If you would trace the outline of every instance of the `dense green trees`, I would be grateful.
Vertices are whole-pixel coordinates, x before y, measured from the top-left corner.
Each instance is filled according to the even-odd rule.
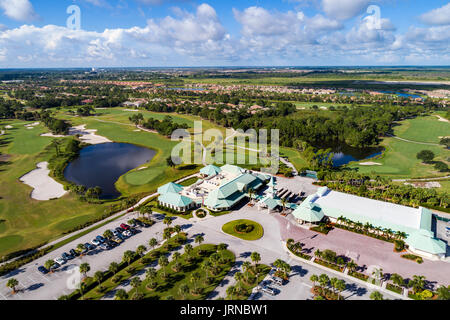
[[[428,150],[422,150],[416,155],[417,159],[421,160],[425,163],[429,163],[434,159],[435,155],[432,151]]]

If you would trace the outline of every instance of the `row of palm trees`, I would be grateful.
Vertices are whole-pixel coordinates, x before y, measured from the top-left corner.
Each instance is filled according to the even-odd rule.
[[[354,230],[359,233],[363,233],[363,234],[367,235],[371,234],[379,236],[389,240],[405,240],[407,236],[406,232],[399,231],[395,231],[389,228],[384,228],[373,225],[369,223],[364,224],[361,222],[355,222],[341,215],[337,220],[338,224]]]
[[[313,287],[316,287],[317,282],[322,290],[331,290],[333,294],[338,296],[338,300],[342,299],[341,298],[341,294],[346,288],[346,284],[344,280],[341,280],[337,278],[332,278],[330,279],[328,275],[324,274],[322,274],[319,276],[314,274],[310,278],[310,279],[313,283]],[[325,297],[319,295],[315,297],[315,300],[323,300]]]

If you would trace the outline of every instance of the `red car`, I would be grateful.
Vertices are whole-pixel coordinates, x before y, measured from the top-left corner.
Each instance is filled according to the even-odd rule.
[[[125,224],[121,224],[120,227],[125,230],[129,230],[131,227],[129,225]]]

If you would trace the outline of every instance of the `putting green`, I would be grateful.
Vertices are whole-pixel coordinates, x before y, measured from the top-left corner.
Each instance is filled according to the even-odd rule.
[[[264,233],[263,227],[259,223],[249,220],[241,219],[239,220],[235,220],[227,223],[222,227],[222,231],[228,234],[239,238],[244,240],[251,241],[257,240],[263,237]],[[247,233],[243,232],[238,232],[235,227],[242,224],[254,227],[251,231]]]

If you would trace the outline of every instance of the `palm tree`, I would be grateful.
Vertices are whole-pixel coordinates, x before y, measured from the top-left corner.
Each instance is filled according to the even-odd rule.
[[[157,271],[153,268],[149,268],[146,273],[146,280],[149,282],[148,287],[152,289],[153,289],[156,287],[156,283],[155,280],[157,276]]]
[[[47,260],[44,264],[44,267],[51,272],[53,272],[51,268],[55,265],[55,261],[51,260]]]
[[[112,239],[114,236],[113,232],[111,230],[107,230],[103,233],[103,237],[105,237],[107,239]]]
[[[370,299],[375,300],[384,300],[383,296],[380,292],[376,291],[375,291],[371,293],[370,298]]]
[[[257,252],[252,252],[250,256],[251,259],[254,264],[254,265],[256,269],[258,264],[261,260],[261,255]]]
[[[102,281],[104,276],[103,273],[104,272],[98,271],[97,272],[96,271],[94,275],[94,279],[98,284],[99,285],[100,285]]]
[[[139,277],[135,277],[131,279],[130,284],[137,292],[137,288],[141,285],[142,282]]]
[[[160,265],[162,273],[163,273],[163,277],[166,278],[166,272],[165,268],[169,263],[168,259],[165,255],[161,256],[158,260],[158,264]]]
[[[239,293],[241,290],[242,286],[242,282],[241,282],[244,276],[241,272],[236,272],[238,273],[235,273],[234,277],[236,281],[237,286],[239,289]]]
[[[358,267],[358,266],[352,259],[351,261],[347,263],[347,267],[350,272],[354,272]]]
[[[163,223],[167,225],[169,227],[172,223],[173,222],[171,218],[172,217],[167,216],[163,219]]]
[[[202,242],[204,242],[204,237],[202,235],[198,235],[195,237],[195,241],[194,239],[195,243],[196,243],[200,245],[201,245]]]
[[[120,289],[116,291],[115,296],[117,300],[124,300],[128,299],[128,295],[126,291],[124,289]]]
[[[346,288],[346,284],[344,280],[337,280],[334,287],[335,287],[338,293],[338,298],[340,301],[341,296],[340,295]]]
[[[148,243],[152,250],[158,245],[158,243],[157,239],[153,238],[149,240],[149,243]]]
[[[136,252],[138,255],[142,257],[144,253],[145,253],[147,249],[144,245],[141,245],[137,247]]]
[[[139,212],[143,215],[147,215],[147,217],[152,214],[153,214],[153,206],[149,205],[145,206],[144,206],[140,208]]]
[[[86,279],[87,274],[90,270],[91,269],[89,264],[87,263],[82,263],[79,268],[79,270],[84,276]]]
[[[185,283],[184,283],[182,284],[181,284],[179,288],[179,292],[183,299],[185,299],[187,294],[188,294],[190,290],[189,286]]]
[[[118,272],[119,268],[119,267],[118,263],[114,262],[112,262],[109,266],[108,270],[114,274],[114,275]]]
[[[313,287],[317,286],[316,285],[316,281],[317,282],[319,281],[319,277],[317,275],[313,274],[310,278],[310,279],[313,283]]]
[[[437,289],[438,299],[441,300],[450,300],[450,286],[446,287],[445,286],[441,286]]]
[[[248,282],[249,271],[251,267],[251,263],[248,261],[244,261],[242,265],[243,269],[244,273],[245,271],[246,277],[246,281]]]
[[[80,252],[82,252],[86,249],[84,244],[81,243],[77,245],[77,250]]]
[[[10,278],[7,283],[6,286],[11,289],[13,290],[13,294],[17,293],[16,288],[19,284],[18,280],[14,278]]]
[[[404,285],[404,281],[403,276],[402,278],[399,274],[395,273],[390,276],[390,281],[391,279],[393,283],[401,287],[402,286]]]
[[[196,271],[192,273],[191,276],[190,280],[193,284],[194,285],[194,289],[197,289],[197,284],[200,279],[201,279],[201,276],[199,272]]]
[[[327,287],[330,281],[329,276],[325,274],[321,274],[319,277],[318,283],[319,281],[320,286],[324,288]]]
[[[236,288],[233,286],[229,286],[226,290],[227,295],[232,299],[233,299],[233,297],[236,292]]]
[[[181,230],[182,232],[182,229],[180,225],[176,225],[175,227],[174,225],[174,231],[178,234],[176,235],[180,234]]]
[[[321,258],[322,254],[322,253],[318,248],[314,253],[315,256],[319,258]]]
[[[131,251],[132,250],[128,250],[126,251],[125,251],[123,255],[123,259],[122,259],[125,263],[126,261],[128,266],[129,266],[131,262],[134,258],[135,256],[135,252]]]
[[[414,275],[412,280],[409,281],[409,286],[413,288],[414,294],[423,290],[425,286],[425,278],[424,276],[420,276]]]
[[[209,271],[211,270],[212,266],[213,265],[211,261],[207,260],[206,260],[202,263],[201,267],[203,271],[204,269],[206,276],[207,279],[209,276]]]

